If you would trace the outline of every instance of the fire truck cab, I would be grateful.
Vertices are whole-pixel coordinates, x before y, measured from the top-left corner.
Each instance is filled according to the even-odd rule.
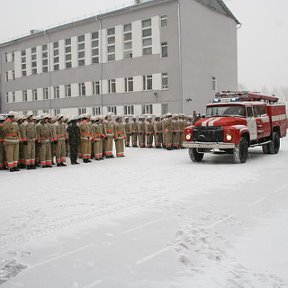
[[[230,154],[234,156],[236,162],[241,163],[245,163],[248,157],[248,147],[262,146],[263,153],[268,154],[277,154],[280,148],[280,138],[285,137],[287,129],[287,123],[286,108],[284,104],[278,104],[278,97],[264,95],[253,92],[224,91],[215,95],[215,99],[207,105],[205,117],[201,118],[192,126],[186,128],[184,132],[185,138],[183,145],[188,148],[190,158],[194,162],[201,162],[205,153],[224,154]]]

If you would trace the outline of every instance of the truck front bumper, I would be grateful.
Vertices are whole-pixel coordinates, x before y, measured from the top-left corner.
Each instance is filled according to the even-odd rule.
[[[233,149],[235,148],[235,144],[233,143],[215,142],[192,142],[184,141],[183,144],[184,147],[189,148],[207,149]]]

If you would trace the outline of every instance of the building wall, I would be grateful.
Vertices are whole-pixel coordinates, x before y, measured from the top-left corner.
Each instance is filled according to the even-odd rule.
[[[237,90],[237,83],[238,79],[237,70],[237,26],[234,20],[226,16],[209,9],[196,1],[184,0],[180,0],[180,7],[181,31],[182,70],[183,84],[183,98],[184,112],[190,114],[195,110],[204,114],[206,104],[213,99],[216,91],[212,90],[212,77],[216,78],[217,85],[216,90]],[[185,101],[191,97],[192,101]]]
[[[176,0],[160,0],[132,7],[128,10],[108,14],[100,18],[94,17],[71,24],[66,25],[35,35],[0,46],[1,58],[1,79],[2,111],[34,111],[40,113],[49,109],[49,113],[60,112],[66,114],[70,113],[77,114],[81,112],[78,108],[86,108],[89,113],[96,107],[103,108],[101,113],[108,111],[110,106],[116,106],[118,114],[125,112],[125,106],[134,105],[134,114],[142,113],[142,105],[152,105],[154,114],[160,114],[164,111],[160,107],[168,105],[168,110],[172,112],[183,112],[191,114],[190,104],[196,110],[205,105],[212,94],[209,89],[211,85],[210,78],[215,75],[219,84],[223,84],[223,88],[227,89],[227,83],[231,82],[232,87],[237,76],[235,64],[237,60],[237,49],[234,42],[236,38],[236,25],[234,21],[227,17],[213,12],[193,1],[180,0],[180,11]],[[152,55],[142,55],[142,22],[146,19],[151,19],[152,31]],[[133,59],[123,59],[124,53],[124,25],[131,22]],[[99,31],[99,64],[92,64],[92,33]],[[108,63],[109,53],[107,43],[111,27],[115,29],[115,60]],[[42,63],[42,47],[46,43],[48,47],[49,72],[43,73],[44,67]],[[65,69],[65,51],[67,47],[65,39],[71,39],[71,68]],[[143,91],[143,75],[152,75],[152,90]],[[124,78],[133,77],[133,92],[125,92]],[[101,90],[100,95],[92,95],[92,83],[96,81],[100,81]],[[116,93],[109,93],[108,85],[110,79],[115,79],[117,88]],[[168,57],[161,57],[161,45],[164,41],[168,43]],[[25,68],[28,76],[22,77],[22,58],[21,53],[25,49]],[[161,73],[168,73],[168,88],[162,86]],[[84,66],[79,67],[78,58],[78,52],[85,53]],[[79,83],[85,83],[86,91],[86,96],[79,96]],[[72,97],[65,97],[65,88],[69,83],[71,86]],[[167,15],[167,27],[161,27],[161,15]],[[43,88],[48,88],[49,94],[49,99],[43,101]],[[37,74],[33,75],[33,57],[37,59]],[[223,61],[234,66],[223,73]],[[55,100],[54,89],[59,86],[60,98]],[[27,102],[23,102],[22,90],[27,90]],[[189,103],[184,100],[190,95],[193,90],[193,101]],[[37,88],[38,101],[33,101],[33,92]],[[218,53],[224,47],[231,55],[226,59],[227,53]],[[215,53],[215,48],[210,47],[213,40],[219,47]],[[59,56],[59,61],[54,63],[56,51]],[[223,28],[229,31],[229,35],[223,35]],[[59,65],[59,70],[55,72],[54,65]],[[218,43],[218,39],[225,40],[223,44]],[[181,37],[179,33],[179,24],[181,24]],[[58,42],[58,47],[54,48],[54,42]],[[12,55],[11,51],[15,51],[13,62]],[[79,42],[78,36],[84,35]],[[210,24],[219,26],[210,28]],[[181,46],[182,54],[178,53]],[[177,15],[181,15],[180,22]],[[203,31],[202,26],[206,27]]]

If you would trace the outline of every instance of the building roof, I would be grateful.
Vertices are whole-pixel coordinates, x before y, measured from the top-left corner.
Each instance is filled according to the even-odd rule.
[[[179,0],[143,0],[138,4],[134,4],[118,9],[104,13],[100,13],[100,14],[89,17],[79,20],[71,22],[51,28],[43,30],[31,30],[30,33],[25,36],[17,38],[13,40],[2,43],[0,43],[0,48],[28,39],[34,38],[40,36],[54,32],[60,30],[66,29],[74,26],[92,22],[115,15],[121,14],[148,7],[156,5],[160,5],[164,3],[176,1],[181,1]],[[222,0],[193,0],[205,6],[214,11],[222,14],[233,19],[237,25],[241,23],[237,19],[232,13]]]

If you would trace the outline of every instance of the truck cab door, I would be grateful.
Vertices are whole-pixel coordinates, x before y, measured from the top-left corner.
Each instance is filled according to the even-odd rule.
[[[262,117],[262,110],[263,106],[253,106],[254,114],[256,120],[257,130],[257,139],[260,140],[263,138],[264,138],[264,125]]]
[[[248,106],[247,108],[246,106],[247,123],[247,126],[249,130],[250,136],[250,140],[257,140],[257,125],[252,106]]]

